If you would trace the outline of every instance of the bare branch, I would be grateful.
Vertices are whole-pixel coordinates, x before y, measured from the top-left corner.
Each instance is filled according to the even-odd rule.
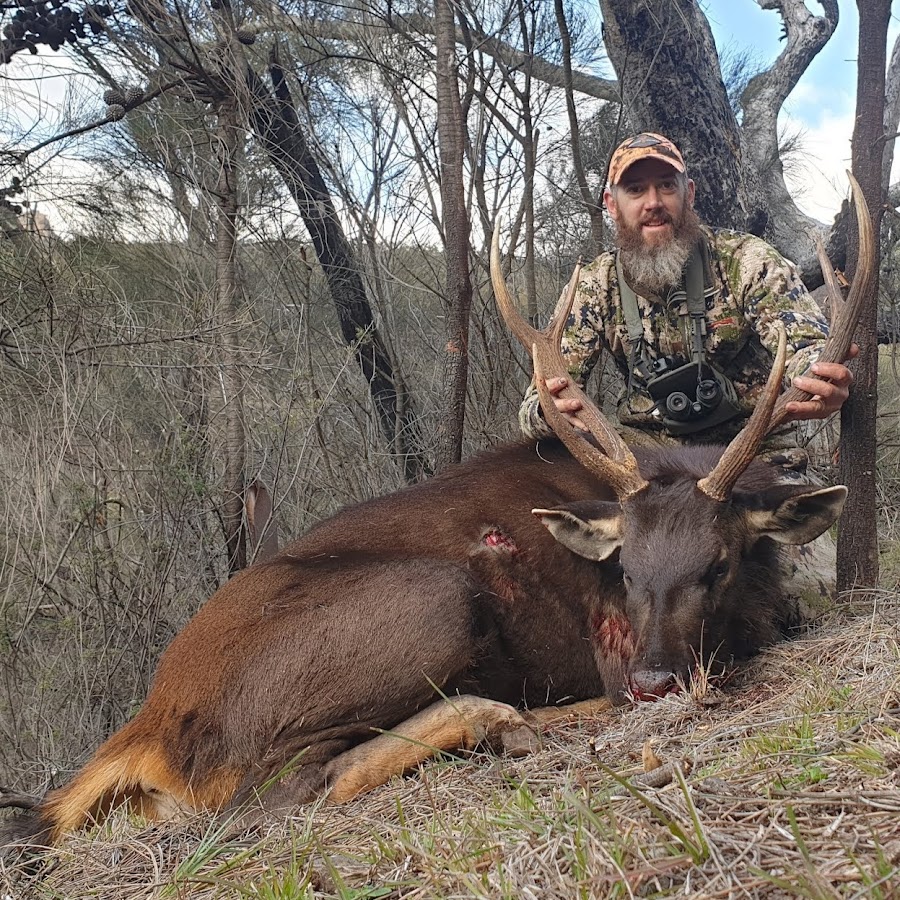
[[[344,41],[364,45],[372,41],[373,30],[381,29],[385,36],[398,32],[434,36],[434,22],[430,17],[419,14],[392,17],[390,23],[374,21],[365,23],[291,16],[272,10],[272,18],[275,26],[304,36],[325,40]],[[472,28],[471,37],[475,42],[475,49],[502,62],[507,69],[528,69],[533,77],[553,87],[566,88],[567,75],[564,67],[524,52],[501,40]],[[571,74],[572,89],[583,95],[614,102],[620,102],[618,82],[574,70]],[[259,33],[272,30],[273,22],[269,21],[254,27]],[[456,43],[463,43],[463,37],[456,27]]]
[[[562,0],[555,0],[555,12],[562,43],[563,67],[565,79],[565,94],[574,172],[583,203],[591,221],[592,236],[598,250],[602,246],[603,232],[603,222],[602,209],[599,196],[595,199],[589,186],[583,162],[579,125],[574,97],[573,72],[571,62],[571,39]]]
[[[803,255],[789,249],[796,245],[798,235],[811,234],[823,226],[799,210],[787,189],[778,144],[777,118],[782,106],[813,59],[826,44],[836,28],[839,16],[837,0],[820,0],[824,15],[816,16],[811,13],[803,0],[756,0],[762,9],[778,10],[782,18],[786,41],[784,49],[770,68],[751,79],[741,96],[742,120],[742,149],[760,180],[764,208],[772,212],[769,218],[772,242],[788,251],[795,259],[812,254],[812,242]]]

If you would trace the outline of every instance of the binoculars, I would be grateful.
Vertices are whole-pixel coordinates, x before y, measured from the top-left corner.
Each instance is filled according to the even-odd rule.
[[[732,419],[741,412],[733,386],[727,378],[705,363],[681,363],[673,357],[660,357],[649,364],[653,376],[646,382],[646,389],[661,414],[663,423],[671,434],[685,434],[705,429]]]

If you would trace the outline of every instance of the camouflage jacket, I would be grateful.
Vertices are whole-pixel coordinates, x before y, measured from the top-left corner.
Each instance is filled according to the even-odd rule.
[[[829,329],[826,321],[802,282],[795,266],[762,240],[754,236],[726,230],[705,230],[709,243],[709,282],[716,289],[707,299],[706,360],[731,380],[746,414],[751,411],[770,370],[777,339],[774,323],[779,319],[786,327],[789,358],[785,380],[805,373],[816,358]],[[583,386],[604,349],[610,353],[626,385],[628,377],[630,345],[616,273],[614,252],[603,253],[583,269],[572,312],[563,336],[562,348],[571,376]],[[651,360],[674,355],[690,360],[692,333],[685,303],[638,295],[638,306],[644,325],[644,353]],[[627,397],[624,389],[618,403],[618,418],[625,431],[653,432],[654,442],[673,443],[676,439],[666,433],[649,397],[639,389]],[[533,382],[526,394],[519,412],[520,427],[527,437],[541,437],[549,434]],[[743,417],[677,440],[705,442],[729,440],[743,425]],[[769,446],[790,446],[794,441],[769,441]]]

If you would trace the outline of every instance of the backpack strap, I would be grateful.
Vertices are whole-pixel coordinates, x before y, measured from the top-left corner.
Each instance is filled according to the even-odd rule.
[[[632,396],[634,375],[636,370],[645,382],[650,378],[650,372],[644,349],[644,325],[638,308],[637,295],[625,278],[622,266],[620,252],[615,253],[615,264],[621,305],[625,320],[629,341],[629,370],[627,392],[628,396]]]

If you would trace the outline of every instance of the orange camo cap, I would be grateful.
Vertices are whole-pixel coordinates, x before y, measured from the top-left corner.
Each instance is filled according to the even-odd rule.
[[[608,179],[611,186],[617,184],[626,170],[637,161],[647,158],[657,159],[670,165],[680,173],[686,173],[686,166],[681,153],[674,143],[660,134],[645,132],[628,138],[617,147],[610,160]]]

